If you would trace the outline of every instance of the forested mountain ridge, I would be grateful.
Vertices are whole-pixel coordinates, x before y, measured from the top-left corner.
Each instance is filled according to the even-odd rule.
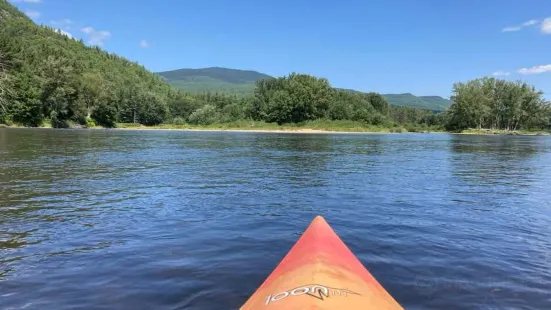
[[[440,96],[417,96],[429,104],[425,107],[430,107],[431,110],[434,110],[443,111],[450,107],[452,103],[453,102],[449,99],[444,98]]]
[[[236,94],[242,96],[251,96],[254,94],[255,84],[258,80],[265,79],[272,79],[275,77],[255,71],[215,67],[210,68],[190,69],[183,69],[161,72],[156,73],[165,78],[170,85],[181,90],[193,93],[215,92],[231,94]],[[451,105],[451,101],[447,99],[437,96],[417,96],[408,93],[404,94],[383,94],[392,106],[403,106],[430,110],[435,111],[443,111]],[[343,90],[360,93],[360,91],[344,89]]]
[[[409,106],[407,107],[426,109],[434,111],[444,111],[451,105],[451,101],[442,97],[438,96],[416,96],[412,94],[408,93],[402,94],[383,94],[391,104],[397,106]]]
[[[57,32],[53,28],[37,25],[5,0],[0,0],[0,53],[7,77],[2,84],[5,90],[0,116],[6,123],[11,121],[32,126],[38,126],[45,122],[51,122],[54,127],[66,127],[68,122],[75,122],[85,124],[93,118],[100,123],[111,126],[115,120],[129,121],[138,120],[145,123],[156,123],[169,112],[165,103],[176,93],[161,77],[150,72],[143,67],[124,58],[104,51],[97,47],[91,47]]]
[[[157,74],[162,76],[169,81],[180,80],[201,76],[218,80],[225,82],[239,84],[254,83],[261,79],[269,79],[274,77],[256,71],[248,70],[233,69],[218,67],[208,67],[210,68],[188,69],[181,69],[162,72],[158,72]]]

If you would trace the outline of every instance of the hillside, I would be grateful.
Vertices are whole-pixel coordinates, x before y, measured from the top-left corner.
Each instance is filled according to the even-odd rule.
[[[75,40],[49,27],[37,25],[18,9],[4,0],[0,0],[0,124],[65,128],[69,127],[94,126],[113,127],[121,123],[138,123],[146,125],[156,125],[161,123],[203,125],[248,121],[287,123],[299,123],[327,117],[332,121],[346,121],[359,122],[364,125],[401,124],[427,126],[436,124],[437,118],[429,111],[388,106],[381,94],[344,91],[335,91],[326,79],[304,74],[293,73],[277,79],[257,72],[219,68],[167,71],[162,76],[150,72],[140,65],[115,54],[109,53],[96,46],[88,46],[81,40]],[[214,92],[184,92],[170,86],[167,80],[173,84],[190,85],[216,85]],[[255,84],[259,79],[263,82],[254,89],[258,96],[235,96],[236,88],[250,95]]]
[[[90,46],[61,34],[51,28],[37,25],[24,14],[5,0],[0,0],[0,60],[7,69],[4,73],[7,77],[0,86],[6,90],[0,108],[0,123],[15,123],[31,126],[50,125],[54,127],[66,127],[71,124],[92,125],[96,123],[111,127],[117,121],[151,124],[159,123],[168,112],[167,101],[177,93],[159,76],[148,71],[142,66],[117,55],[106,52],[95,46]]]
[[[416,96],[412,94],[408,93],[402,94],[383,94],[387,99],[391,105],[398,106],[405,106],[409,107],[426,109],[436,111],[443,111],[451,105],[451,101],[442,97],[438,96]]]
[[[255,83],[259,79],[274,78],[269,75],[253,71],[215,67],[210,68],[196,69],[183,69],[156,73],[164,78],[171,85],[176,88],[193,93],[215,92],[239,95],[242,96],[249,96],[254,93]],[[426,109],[436,111],[443,111],[452,104],[449,100],[438,96],[417,96],[408,93],[404,94],[388,94],[384,95],[392,106],[402,106]],[[341,89],[346,91],[359,92],[354,90]]]
[[[182,69],[157,73],[173,86],[179,89],[195,93],[200,92],[217,92],[241,95],[251,95],[254,91],[256,80],[273,78],[271,76],[254,71],[223,68],[217,67],[210,68],[194,69]]]

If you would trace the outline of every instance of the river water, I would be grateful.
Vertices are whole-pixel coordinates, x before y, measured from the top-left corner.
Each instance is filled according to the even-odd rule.
[[[438,134],[293,134],[214,132],[14,129],[0,129],[0,309],[238,309],[275,267],[314,217],[322,214],[349,247],[395,299],[407,309],[551,309],[551,137],[469,136]]]

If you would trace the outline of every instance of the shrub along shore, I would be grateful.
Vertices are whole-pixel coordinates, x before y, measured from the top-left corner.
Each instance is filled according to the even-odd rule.
[[[375,134],[406,133],[440,133],[474,135],[525,135],[529,136],[542,135],[551,135],[551,131],[521,130],[513,131],[509,130],[475,129],[467,129],[460,131],[450,132],[439,126],[403,126],[387,127],[368,125],[360,122],[348,121],[314,120],[296,124],[287,124],[279,125],[276,123],[268,123],[260,121],[248,120],[242,120],[226,123],[219,123],[207,125],[177,124],[161,124],[152,126],[148,126],[137,123],[117,123],[115,127],[105,127],[99,126],[87,127],[76,124],[72,124],[69,128],[74,129],[86,129],[133,130],[164,130],[187,131],[222,131],[245,132],[292,133],[371,133]],[[0,124],[0,128],[53,128],[49,123],[39,127],[31,127],[13,124],[9,126],[5,124]]]

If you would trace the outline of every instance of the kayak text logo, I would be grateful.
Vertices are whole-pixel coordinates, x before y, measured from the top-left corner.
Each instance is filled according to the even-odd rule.
[[[269,295],[266,299],[265,305],[267,305],[273,302],[276,302],[284,299],[290,296],[297,296],[306,295],[322,300],[325,298],[332,296],[340,296],[347,297],[348,294],[361,295],[346,289],[341,289],[328,287],[321,285],[316,284],[314,285],[307,285],[299,287],[273,295]]]

